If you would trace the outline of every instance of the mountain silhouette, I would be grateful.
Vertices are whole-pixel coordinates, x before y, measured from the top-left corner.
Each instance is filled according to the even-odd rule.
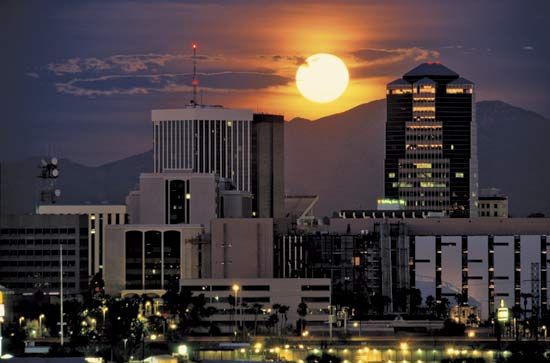
[[[383,195],[384,126],[386,110],[384,99],[356,106],[349,110],[312,121],[300,118],[293,119],[285,124],[285,169],[287,194],[318,194],[320,199],[315,211],[318,216],[330,215],[338,209],[375,208],[376,199]],[[546,190],[550,183],[550,154],[546,146],[550,130],[550,120],[536,113],[498,101],[477,102],[478,145],[480,188],[496,187],[509,196],[510,211],[513,216],[524,216],[534,212],[550,213],[550,193]],[[152,171],[152,150],[97,167],[84,166],[65,159],[60,160],[61,172],[57,187],[63,191],[58,203],[123,203],[128,191],[134,189],[138,181],[139,173]],[[31,213],[34,209],[40,184],[37,174],[40,157],[16,162],[2,163],[1,168],[2,213]]]

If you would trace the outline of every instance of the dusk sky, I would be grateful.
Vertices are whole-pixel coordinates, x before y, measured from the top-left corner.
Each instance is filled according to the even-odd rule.
[[[375,1],[371,2],[275,1],[195,1],[12,1],[0,0],[0,42],[2,46],[0,96],[2,100],[1,161],[51,153],[90,165],[97,165],[151,149],[150,109],[173,108],[186,104],[191,97],[191,43],[199,44],[198,68],[200,85],[205,103],[283,114],[287,120],[297,117],[314,119],[346,110],[362,103],[385,98],[385,84],[422,62],[439,61],[476,83],[478,100],[497,99],[550,116],[549,88],[550,72],[550,1]],[[350,85],[338,100],[325,104],[308,101],[298,91],[295,84],[296,70],[306,57],[316,53],[330,53],[342,58],[350,72]]]

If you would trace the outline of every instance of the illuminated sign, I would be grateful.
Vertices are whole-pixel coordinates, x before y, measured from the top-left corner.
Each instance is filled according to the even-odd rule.
[[[509,320],[510,315],[509,310],[505,305],[504,300],[501,299],[500,304],[500,306],[497,311],[497,320],[500,322],[508,322]]]

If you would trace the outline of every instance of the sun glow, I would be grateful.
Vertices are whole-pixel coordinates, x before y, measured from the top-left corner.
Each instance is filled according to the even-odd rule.
[[[347,67],[341,59],[331,54],[320,53],[311,56],[306,59],[305,63],[298,68],[296,75],[296,85],[301,94],[306,98],[312,101],[320,103],[327,103],[335,100],[341,96],[347,88],[349,81],[349,75]]]

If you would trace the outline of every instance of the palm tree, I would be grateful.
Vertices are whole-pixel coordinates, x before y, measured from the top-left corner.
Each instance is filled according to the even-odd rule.
[[[271,335],[273,334],[272,328],[276,326],[279,321],[278,314],[276,313],[274,313],[270,315],[266,323],[266,325],[268,328]]]
[[[450,301],[446,298],[442,298],[440,302],[435,304],[434,308],[434,312],[437,317],[441,319],[441,318],[445,318],[449,315],[448,314],[450,303]]]
[[[281,319],[281,326],[280,333],[282,336],[283,331],[286,327],[287,319],[287,313],[289,310],[289,306],[283,305],[282,304],[279,308],[278,313],[281,314],[281,315],[283,319]]]
[[[254,335],[256,336],[258,332],[257,329],[257,319],[259,314],[263,312],[262,311],[263,305],[257,303],[253,305],[254,321]]]
[[[277,322],[279,322],[280,321],[279,316],[279,310],[281,306],[282,305],[277,303],[272,306],[272,310],[277,317]],[[277,330],[279,329],[279,325],[277,325]],[[279,332],[277,332],[277,335],[279,335]]]
[[[434,312],[435,298],[431,295],[430,295],[426,297],[425,302],[427,310],[429,314],[434,314]]]
[[[307,316],[308,312],[308,307],[306,303],[302,302],[298,305],[297,312],[300,317],[298,321],[298,333],[300,336],[305,329],[306,327],[306,322],[305,317]]]

